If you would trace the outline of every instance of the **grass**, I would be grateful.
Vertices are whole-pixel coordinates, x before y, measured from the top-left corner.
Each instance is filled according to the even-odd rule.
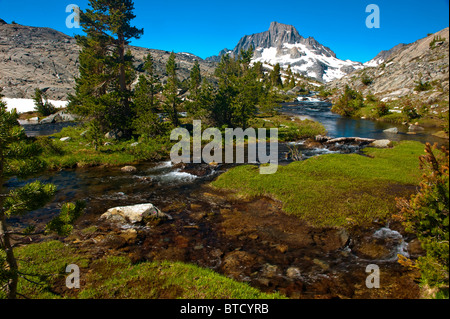
[[[282,142],[296,141],[302,139],[313,138],[318,135],[326,135],[326,129],[321,123],[306,119],[302,120],[297,117],[295,117],[284,115],[274,115],[276,116],[262,117],[257,117],[252,121],[251,126],[255,128],[264,128],[268,129],[273,128],[278,128],[279,132],[279,141]]]
[[[38,143],[42,146],[43,152],[41,158],[47,163],[47,167],[52,170],[79,167],[87,167],[104,165],[109,166],[116,166],[133,164],[143,161],[160,161],[168,158],[172,147],[177,141],[170,141],[169,136],[162,136],[154,139],[140,140],[137,145],[132,146],[137,140],[110,140],[104,139],[103,143],[110,142],[101,146],[96,150],[90,140],[85,137],[82,133],[86,131],[86,128],[82,126],[65,128],[60,132],[48,137],[37,137]],[[266,118],[258,117],[251,123],[251,127],[256,128],[279,128],[279,142],[294,141],[307,138],[311,138],[317,135],[326,133],[324,126],[320,123],[309,120],[292,119],[288,116],[279,115]],[[69,141],[60,141],[64,137],[70,137]]]
[[[174,299],[263,299],[286,298],[279,294],[269,294],[263,293],[245,283],[240,283],[207,269],[201,268],[195,265],[169,261],[155,262],[144,262],[134,265],[127,257],[115,256],[108,256],[99,259],[75,249],[58,241],[52,241],[21,247],[15,250],[17,256],[20,261],[19,266],[22,272],[46,275],[41,277],[31,277],[33,281],[38,281],[38,285],[20,278],[19,287],[19,292],[29,298],[36,299]],[[69,290],[65,288],[66,268],[70,264],[79,265],[81,277],[79,290]]]
[[[302,162],[295,162],[287,166],[279,167],[277,173],[270,175],[260,175],[257,166],[241,166],[233,169],[220,176],[212,185],[217,188],[232,190],[241,196],[248,197],[267,196],[281,201],[285,212],[296,216],[312,225],[322,227],[349,227],[367,225],[375,220],[382,221],[387,219],[395,209],[395,197],[409,194],[412,185],[416,185],[420,182],[419,162],[418,157],[423,154],[424,147],[421,143],[408,141],[398,144],[394,149],[375,149],[369,148],[365,150],[366,156],[357,155],[331,154],[312,158]]]
[[[57,299],[62,297],[53,291],[53,283],[66,281],[61,279],[66,275],[65,270],[67,265],[76,264],[80,267],[86,267],[90,260],[81,255],[75,253],[69,248],[60,242],[54,241],[38,244],[29,245],[18,248],[14,250],[18,263],[19,269],[21,273],[31,275],[26,277],[35,283],[28,281],[20,277],[18,285],[18,292],[23,295],[29,298],[42,299]],[[5,297],[0,289],[0,300]]]
[[[46,162],[49,169],[58,169],[78,167],[97,166],[101,165],[112,166],[126,165],[148,160],[157,161],[168,157],[172,144],[169,139],[164,137],[152,140],[141,141],[137,146],[132,146],[135,140],[124,141],[120,140],[104,140],[110,144],[101,146],[96,150],[90,141],[81,134],[86,130],[82,127],[67,127],[60,132],[49,137],[38,137],[38,143],[43,147],[42,159]],[[59,141],[64,137],[70,137],[70,141]]]

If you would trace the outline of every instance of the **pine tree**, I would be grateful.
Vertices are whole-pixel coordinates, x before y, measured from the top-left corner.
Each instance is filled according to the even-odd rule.
[[[286,71],[287,75],[287,80],[286,80],[288,89],[291,89],[295,87],[295,79],[290,65],[288,65],[288,67]]]
[[[190,93],[189,95],[189,99],[186,103],[186,108],[189,113],[194,116],[201,117],[205,106],[203,106],[201,101],[202,88],[201,90],[202,79],[200,67],[198,60],[196,60],[192,69],[191,69],[189,81],[189,89]]]
[[[35,93],[33,99],[35,106],[35,110],[44,116],[48,116],[55,113],[57,111],[55,106],[49,102],[47,97],[45,93],[41,90],[36,88]]]
[[[247,50],[241,49],[239,56],[239,59],[243,67],[243,71],[245,72],[246,71],[250,68],[250,64],[252,59],[254,55],[254,47],[252,46]]]
[[[160,105],[160,101],[157,97],[157,94],[163,89],[161,84],[155,68],[154,60],[150,52],[145,59],[144,67],[146,79],[148,80],[148,90],[150,99],[149,101],[150,105],[150,109],[154,112],[158,112]]]
[[[212,109],[211,114],[214,118],[216,125],[221,126],[226,125],[230,127],[236,127],[247,128],[249,124],[250,119],[254,117],[256,113],[258,104],[261,100],[263,93],[263,84],[260,80],[258,66],[250,67],[251,58],[253,55],[253,47],[248,50],[241,52],[237,60],[233,59],[228,55],[223,56],[217,68],[215,73],[219,80],[219,86],[213,110]]]
[[[160,106],[160,102],[158,98],[157,99],[157,94],[161,91],[162,87],[155,70],[153,57],[148,53],[143,67],[145,72],[139,76],[139,79],[135,89],[134,96],[134,102],[135,108],[137,115],[150,111],[154,113],[158,112]]]
[[[259,61],[254,64],[254,67],[257,73],[259,79],[263,82],[265,82],[267,80],[264,72],[263,63]]]
[[[133,59],[130,51],[126,51],[126,48],[132,38],[139,38],[144,30],[131,26],[131,21],[136,17],[133,13],[134,5],[131,0],[90,0],[89,4],[91,8],[80,14],[80,22],[86,35],[77,37],[77,41],[82,49],[80,56],[80,76],[77,80],[76,94],[70,98],[72,110],[78,110],[79,114],[97,118],[105,129],[120,130],[129,135],[133,115],[131,102],[132,96],[131,85],[135,75],[132,63]]]
[[[189,87],[191,95],[191,96],[195,97],[198,94],[200,86],[202,82],[200,67],[198,60],[195,60],[195,62],[190,74],[190,83]]]
[[[44,184],[39,181],[29,183],[22,187],[10,190],[8,193],[4,187],[6,179],[12,176],[23,177],[36,173],[45,168],[45,164],[37,157],[41,151],[40,147],[27,138],[22,127],[17,123],[18,115],[15,109],[9,112],[2,101],[0,96],[0,251],[0,297],[4,296],[9,299],[16,299],[19,276],[26,278],[28,274],[21,274],[13,249],[12,237],[19,234],[10,232],[6,219],[15,215],[22,215],[42,207],[52,198],[56,191],[56,187],[51,184]],[[84,209],[84,205],[80,202],[76,204],[68,204],[63,206],[62,214],[56,218],[62,220],[59,224],[55,222],[47,230],[54,231],[60,234],[67,234],[71,229],[71,225]],[[33,229],[29,229],[22,234],[29,235]]]
[[[215,75],[218,79],[218,90],[216,94],[215,101],[210,112],[212,119],[217,126],[225,126],[232,127],[232,122],[233,114],[232,105],[234,98],[237,94],[239,89],[238,87],[237,80],[240,75],[240,69],[238,61],[231,58],[229,54],[222,56],[221,60],[215,71]]]
[[[284,87],[283,86],[283,85],[281,77],[281,68],[279,63],[277,63],[274,67],[270,74],[270,77],[272,86],[280,88]]]
[[[157,114],[160,105],[160,101],[157,96],[161,89],[161,85],[156,74],[153,57],[149,53],[145,60],[144,67],[145,73],[139,76],[139,80],[134,93],[134,101],[136,113],[136,118],[133,123],[134,132],[140,136],[146,138],[154,137],[160,135],[164,132],[164,128]]]
[[[168,77],[166,85],[164,86],[163,95],[165,99],[163,105],[164,110],[168,115],[172,123],[176,127],[180,126],[179,125],[178,108],[181,103],[181,100],[178,96],[178,91],[180,83],[177,77],[177,65],[175,59],[175,54],[173,51],[170,56],[166,65],[166,70]]]
[[[75,95],[69,95],[69,107],[71,111],[82,116],[94,119],[101,125],[102,130],[106,130],[109,126],[106,120],[105,115],[107,111],[107,106],[102,102],[102,98],[106,95],[112,85],[113,77],[110,76],[111,70],[108,54],[108,37],[96,32],[92,31],[90,35],[85,37],[77,36],[76,39],[78,44],[82,49],[79,56],[79,77],[75,79]]]
[[[248,67],[250,66],[244,61],[242,61],[242,65],[244,72],[242,76],[238,78],[237,82],[238,88],[238,92],[232,103],[233,113],[232,125],[235,127],[240,127],[244,129],[248,128],[250,119],[254,118],[257,110],[257,105],[260,101],[262,93],[262,85],[258,78],[257,70]]]

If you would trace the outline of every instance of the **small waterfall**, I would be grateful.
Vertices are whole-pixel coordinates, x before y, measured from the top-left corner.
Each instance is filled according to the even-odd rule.
[[[375,232],[373,235],[374,238],[386,241],[387,244],[392,245],[392,255],[391,260],[398,260],[398,254],[408,258],[409,256],[408,249],[407,251],[408,246],[403,237],[398,231],[393,230],[388,227],[383,227]]]

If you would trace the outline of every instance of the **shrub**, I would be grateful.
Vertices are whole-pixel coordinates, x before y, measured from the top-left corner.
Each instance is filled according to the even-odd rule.
[[[376,112],[379,117],[381,117],[389,114],[390,113],[390,109],[386,103],[379,101],[376,105]]]
[[[356,112],[360,110],[364,106],[363,101],[363,96],[357,91],[352,89],[347,85],[343,94],[340,96],[338,100],[332,108],[332,111],[341,115],[346,116],[352,116],[356,115]]]
[[[372,84],[373,83],[373,79],[368,76],[367,74],[363,74],[361,78],[361,82],[365,85],[368,86]]]
[[[449,274],[449,195],[448,191],[449,187],[449,151],[443,147],[440,151],[436,150],[436,145],[432,148],[430,144],[426,144],[426,155],[420,156],[420,168],[424,173],[419,192],[412,196],[410,200],[402,199],[396,200],[401,213],[396,217],[403,222],[409,232],[416,234],[426,252],[426,256],[420,257],[417,261],[416,265],[421,271],[421,281],[423,285],[440,290],[441,294],[448,296]]]
[[[378,102],[378,100],[375,95],[374,95],[370,93],[366,96],[366,101],[369,102]]]
[[[411,104],[406,104],[408,105],[405,105],[402,111],[403,114],[407,116],[408,120],[416,119],[420,117],[420,116],[417,111],[415,107]]]
[[[445,38],[440,37],[442,36],[435,36],[432,41],[431,40],[429,47],[430,45],[430,49],[434,49],[435,48],[437,43],[442,42],[443,42],[447,39]]]
[[[416,85],[414,89],[414,90],[418,92],[427,91],[431,90],[433,87],[428,81],[424,82],[423,83],[421,78],[420,80],[416,81]]]

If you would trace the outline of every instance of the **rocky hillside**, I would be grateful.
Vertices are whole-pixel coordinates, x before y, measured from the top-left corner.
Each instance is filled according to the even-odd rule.
[[[335,53],[329,48],[324,46],[311,37],[305,38],[301,36],[295,27],[288,25],[275,22],[272,22],[268,31],[251,35],[247,35],[242,38],[233,50],[223,49],[218,56],[214,56],[207,59],[208,60],[218,62],[222,55],[229,54],[236,57],[242,49],[246,50],[253,46],[255,53],[253,59],[254,62],[263,62],[268,69],[273,65],[279,63],[281,67],[285,69],[290,65],[293,72],[322,81],[327,82],[341,77],[355,70],[363,67],[361,63],[348,60],[344,61],[337,58]]]
[[[393,47],[392,49],[388,50],[384,50],[382,51],[376,56],[371,60],[365,63],[364,64],[365,67],[375,67],[383,63],[390,58],[393,54],[401,49],[406,46],[408,45],[406,44],[401,43]]]
[[[3,94],[9,98],[31,98],[36,88],[45,89],[50,99],[57,100],[65,100],[68,93],[72,93],[75,82],[75,78],[78,74],[78,59],[79,49],[74,38],[52,29],[48,28],[32,27],[15,24],[8,24],[0,19],[0,87],[3,87]],[[215,62],[205,61],[194,55],[187,53],[177,53],[177,60],[179,68],[178,74],[181,81],[187,79],[195,60],[199,61],[204,76],[211,76],[215,67]],[[135,64],[138,69],[143,63],[144,58],[149,52],[153,55],[157,70],[163,80],[165,76],[165,65],[171,52],[136,47],[129,47],[136,59]]]
[[[405,96],[411,96],[421,100],[430,102],[435,101],[448,101],[449,97],[449,27],[434,34],[432,34],[409,45],[402,46],[385,61],[379,65],[374,67],[367,67],[361,70],[358,70],[342,78],[327,84],[327,88],[334,91],[336,97],[348,85],[357,90],[365,95],[373,94],[378,98],[384,101],[395,100]]]

